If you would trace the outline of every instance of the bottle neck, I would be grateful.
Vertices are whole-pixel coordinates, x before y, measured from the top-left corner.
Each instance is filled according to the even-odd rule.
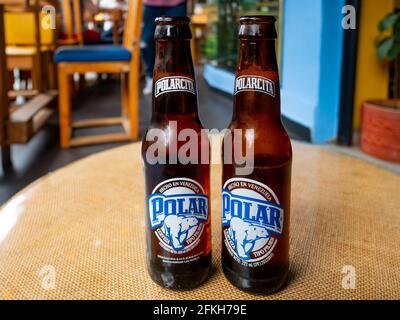
[[[238,71],[244,71],[250,69],[256,69],[264,71],[278,71],[277,60],[275,50],[275,40],[267,39],[258,39],[254,40],[246,39],[242,39],[240,42],[239,58],[238,67]]]
[[[265,121],[280,119],[280,92],[279,75],[275,50],[275,41],[270,39],[241,39],[240,44],[239,58],[235,82],[235,89],[234,110],[233,119],[247,122],[255,120],[258,121],[261,119]]]
[[[183,117],[198,118],[197,97],[197,92],[193,65],[190,47],[190,40],[157,40],[156,45],[156,57],[153,78],[153,119],[171,119]]]

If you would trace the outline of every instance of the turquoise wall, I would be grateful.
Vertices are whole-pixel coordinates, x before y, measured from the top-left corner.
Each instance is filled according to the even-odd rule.
[[[310,129],[312,141],[316,143],[325,142],[336,138],[337,134],[340,94],[343,39],[343,30],[341,26],[342,15],[341,11],[345,0],[284,0],[283,50],[281,87],[282,93],[282,113],[288,118]]]
[[[282,113],[288,118],[309,128],[312,128],[314,124],[314,113],[317,108],[320,76],[320,62],[321,51],[320,40],[322,26],[321,22],[322,18],[320,14],[322,5],[320,0],[304,0],[300,1],[292,0],[285,0],[284,5],[283,29],[282,42],[283,46],[282,51],[281,81]]]

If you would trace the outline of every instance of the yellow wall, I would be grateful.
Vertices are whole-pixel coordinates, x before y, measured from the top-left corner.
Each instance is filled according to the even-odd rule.
[[[388,13],[393,11],[394,5],[394,0],[363,0],[361,4],[361,15],[360,20],[357,63],[356,84],[355,96],[354,117],[354,127],[358,129],[360,121],[360,112],[362,104],[365,100],[374,99],[384,99],[388,97],[389,81],[389,74],[388,65],[379,61],[377,57],[375,43],[377,37],[379,33],[377,26],[379,21]]]

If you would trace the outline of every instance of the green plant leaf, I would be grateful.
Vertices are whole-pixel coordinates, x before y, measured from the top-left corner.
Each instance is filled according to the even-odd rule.
[[[397,28],[394,29],[393,36],[396,40],[400,40],[400,28],[395,27]]]
[[[392,36],[396,38],[396,40],[400,40],[400,20],[396,22],[392,30],[393,34],[394,35]]]
[[[393,27],[400,18],[400,14],[398,13],[391,13],[384,17],[384,19],[379,22],[378,27],[380,32],[383,32]]]
[[[388,58],[388,55],[393,46],[395,42],[395,39],[392,37],[387,37],[380,41],[377,47],[377,52],[378,58],[381,60],[385,60],[383,59]]]
[[[394,43],[387,54],[387,58],[392,61],[393,60],[394,60],[399,56],[400,52],[400,41],[395,41]]]

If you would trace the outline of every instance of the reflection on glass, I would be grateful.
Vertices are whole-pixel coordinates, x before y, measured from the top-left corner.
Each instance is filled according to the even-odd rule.
[[[19,217],[22,212],[24,207],[24,203],[27,197],[24,192],[16,197],[11,201],[1,210],[0,215],[0,243],[6,238],[9,233],[13,228],[17,222]]]
[[[208,0],[209,7],[208,10],[210,24],[205,45],[203,49],[208,62],[216,66],[230,71],[234,71],[236,66],[236,61],[238,50],[237,28],[240,16],[247,15],[272,15],[279,19],[280,11],[280,6],[281,0],[266,0],[262,1],[252,0]]]

